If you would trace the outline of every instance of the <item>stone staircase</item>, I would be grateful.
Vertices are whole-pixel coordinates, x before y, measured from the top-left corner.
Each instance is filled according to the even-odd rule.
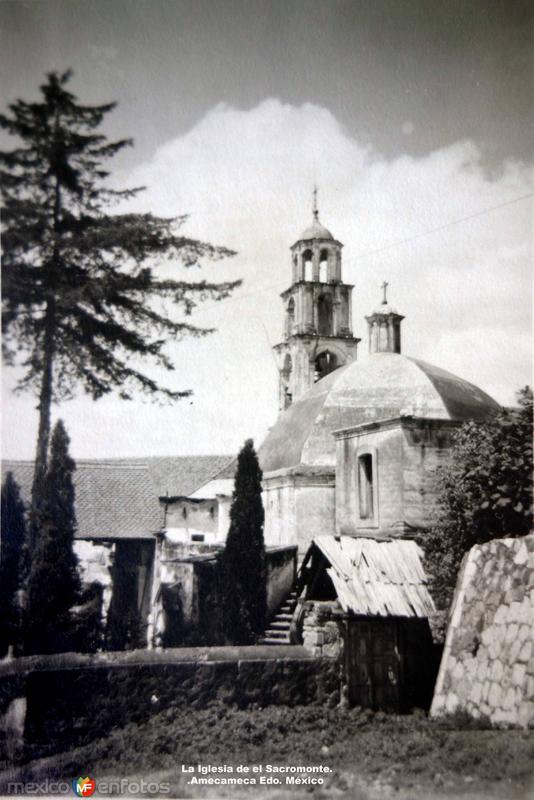
[[[271,619],[267,628],[262,637],[259,638],[258,644],[271,645],[290,644],[290,625],[297,601],[298,594],[293,589],[283,602],[275,614]]]

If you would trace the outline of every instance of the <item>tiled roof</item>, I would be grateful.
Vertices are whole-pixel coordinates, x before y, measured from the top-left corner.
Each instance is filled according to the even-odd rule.
[[[150,539],[163,525],[163,507],[158,498],[164,496],[187,496],[207,481],[229,461],[229,456],[189,456],[185,457],[157,457],[133,459],[83,460],[77,461],[74,479],[76,496],[77,538],[86,539]],[[24,502],[29,503],[33,471],[33,461],[3,461],[2,466],[3,475],[11,471],[20,488]]]
[[[323,535],[315,538],[313,543],[323,554],[331,566],[326,570],[334,585],[340,604],[345,612],[350,611],[358,615],[413,617],[427,617],[436,610],[427,588],[427,580],[421,561],[422,550],[413,540],[394,540],[378,541],[371,538]]]

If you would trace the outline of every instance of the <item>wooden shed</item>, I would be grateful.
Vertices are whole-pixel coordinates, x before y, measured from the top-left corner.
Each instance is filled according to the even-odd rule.
[[[427,617],[436,610],[427,588],[427,581],[422,564],[422,550],[413,540],[325,535],[314,539],[304,559],[300,572],[300,605],[302,618],[314,604],[331,605],[330,619],[336,620],[343,640],[343,657],[349,701],[353,705],[392,711],[405,711],[415,706],[429,708],[438,665]]]

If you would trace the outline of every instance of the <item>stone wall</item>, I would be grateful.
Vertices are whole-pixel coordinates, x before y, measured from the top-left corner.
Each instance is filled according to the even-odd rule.
[[[301,608],[301,630],[302,644],[309,652],[318,657],[329,657],[339,659],[343,651],[343,642],[339,617],[343,613],[338,601],[327,601],[305,600]]]
[[[105,735],[113,728],[132,722],[140,724],[151,715],[165,709],[202,708],[213,702],[222,702],[243,708],[249,706],[317,704],[334,706],[339,702],[339,676],[336,661],[312,658],[303,647],[281,646],[186,648],[162,651],[135,651],[84,656],[72,654],[23,658],[9,663],[0,663],[0,757],[12,761],[11,754],[17,750],[22,758],[32,758],[50,755]],[[17,723],[20,741],[18,749],[14,745]]]
[[[472,548],[464,559],[458,580],[444,651],[431,710],[433,717],[462,710],[475,718],[486,718],[495,725],[534,727],[534,534],[525,537],[496,540]]]

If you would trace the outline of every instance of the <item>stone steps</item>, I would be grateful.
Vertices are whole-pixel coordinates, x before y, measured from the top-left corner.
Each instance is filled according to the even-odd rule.
[[[290,644],[290,625],[297,601],[297,594],[293,590],[285,599],[274,616],[270,621],[268,627],[258,641],[258,644],[271,645]]]

